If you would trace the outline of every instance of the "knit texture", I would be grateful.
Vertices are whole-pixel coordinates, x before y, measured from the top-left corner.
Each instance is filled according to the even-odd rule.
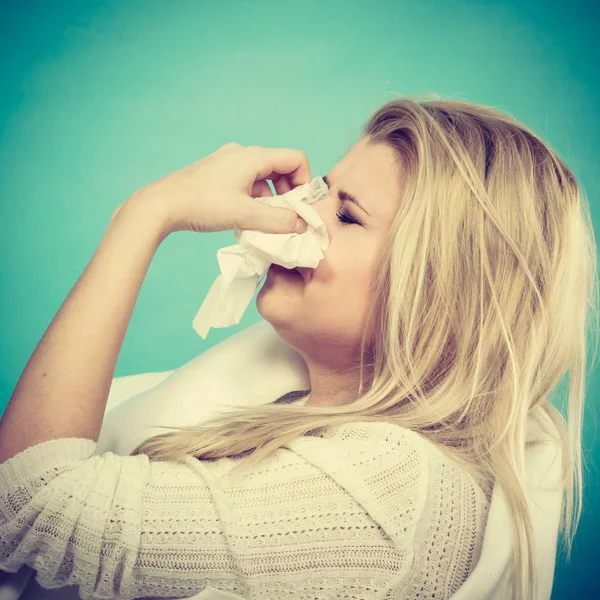
[[[490,499],[471,477],[422,435],[391,423],[356,422],[327,428],[318,435],[306,435],[286,445],[246,473],[226,477],[241,458],[200,461],[189,456],[185,465],[167,462],[151,462],[146,455],[120,456],[110,453],[95,455],[96,443],[89,439],[67,438],[46,441],[25,450],[0,465],[0,569],[16,573],[24,563],[37,571],[37,582],[46,589],[75,584],[82,599],[177,598],[193,596],[208,586],[240,595],[247,600],[285,600],[352,598],[369,600],[399,598],[426,600],[449,598],[468,577],[480,556]]]

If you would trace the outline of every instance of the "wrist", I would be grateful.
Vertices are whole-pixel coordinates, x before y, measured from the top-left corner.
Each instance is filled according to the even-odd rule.
[[[170,224],[166,210],[164,201],[160,202],[142,188],[133,194],[118,208],[118,212],[113,215],[113,220],[118,218],[131,220],[138,227],[142,227],[154,235],[158,243],[162,242],[173,230]]]

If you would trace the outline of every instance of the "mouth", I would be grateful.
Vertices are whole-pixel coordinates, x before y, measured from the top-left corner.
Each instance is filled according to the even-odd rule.
[[[307,280],[309,276],[309,272],[307,268],[301,267],[296,267],[290,270],[294,273],[295,273],[300,276],[303,280]]]
[[[284,267],[275,263],[271,264],[271,269],[275,270],[276,272],[288,275],[298,276],[305,280],[305,274],[301,268],[297,267],[290,269]]]
[[[292,270],[295,272],[306,281],[307,280],[309,276],[309,272],[307,268],[301,267],[296,267]]]

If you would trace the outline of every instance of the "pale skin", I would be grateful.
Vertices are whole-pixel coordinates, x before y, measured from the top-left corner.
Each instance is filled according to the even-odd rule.
[[[41,442],[67,437],[86,438],[97,442],[116,364],[139,292],[151,261],[161,242],[172,232],[182,230],[217,231],[235,228],[256,229],[276,233],[294,232],[296,213],[288,209],[268,206],[253,198],[270,194],[266,180],[270,178],[279,194],[312,180],[306,156],[300,151],[288,149],[270,149],[227,144],[208,157],[140,189],[118,207],[97,250],[56,314],[33,353],[19,379],[0,422],[0,463]]]
[[[19,379],[0,422],[0,464],[31,446],[48,440],[72,437],[98,440],[115,367],[139,292],[154,254],[164,239],[176,230],[217,231],[238,228],[280,233],[306,230],[304,221],[295,229],[296,214],[291,210],[268,206],[253,199],[271,194],[266,180],[271,179],[279,195],[312,180],[306,156],[300,151],[228,144],[206,158],[140,189],[117,208],[97,250],[56,314],[33,353]],[[294,274],[300,281],[276,281],[278,275],[270,272],[256,302],[260,313],[306,359],[311,383],[310,405],[328,405],[345,402],[358,387],[355,351],[369,300],[368,285],[378,265],[380,245],[396,211],[400,195],[395,152],[384,145],[367,145],[362,141],[329,172],[330,195],[314,205],[327,227],[331,242],[325,257],[305,280]],[[341,187],[357,197],[372,217],[336,197]],[[362,224],[341,224],[336,213],[350,214]],[[317,306],[318,320],[301,321]]]
[[[357,397],[359,386],[359,348],[372,295],[369,289],[377,272],[384,238],[398,209],[403,184],[396,151],[387,145],[369,144],[363,137],[326,175],[330,194],[312,205],[326,224],[330,242],[324,256],[315,269],[303,269],[303,278],[272,267],[256,299],[257,309],[263,318],[271,323],[278,335],[301,354],[308,368],[311,392],[306,406],[326,406],[347,404]],[[343,189],[355,197],[371,216],[350,202],[340,202],[339,191]],[[359,223],[348,223],[344,213]],[[369,370],[364,373],[368,384]]]

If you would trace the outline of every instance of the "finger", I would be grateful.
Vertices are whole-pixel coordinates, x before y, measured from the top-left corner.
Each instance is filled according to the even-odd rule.
[[[275,188],[276,194],[281,195],[293,189],[290,183],[287,175],[283,175],[275,173],[272,173],[264,179],[269,180],[273,183],[273,187]],[[258,180],[255,184],[261,183]],[[258,194],[249,194],[255,196]]]
[[[269,233],[295,233],[296,223],[299,217],[295,211],[287,208],[270,206],[254,199],[249,199],[249,203],[245,203],[245,207],[239,228],[244,229],[251,229],[258,230]],[[302,224],[302,232],[306,229],[306,223],[301,218]]]
[[[278,195],[285,194],[293,189],[288,176],[274,173],[266,179],[271,179]]]
[[[266,181],[256,181],[253,185],[250,195],[255,198],[268,196],[269,197],[273,196],[271,189]]]
[[[281,175],[288,175],[287,179],[292,188],[310,182],[312,178],[307,158],[304,152],[299,150],[283,148],[266,148],[258,146],[248,146],[246,149],[252,156],[251,164],[255,172],[255,179],[265,179],[273,173]]]

